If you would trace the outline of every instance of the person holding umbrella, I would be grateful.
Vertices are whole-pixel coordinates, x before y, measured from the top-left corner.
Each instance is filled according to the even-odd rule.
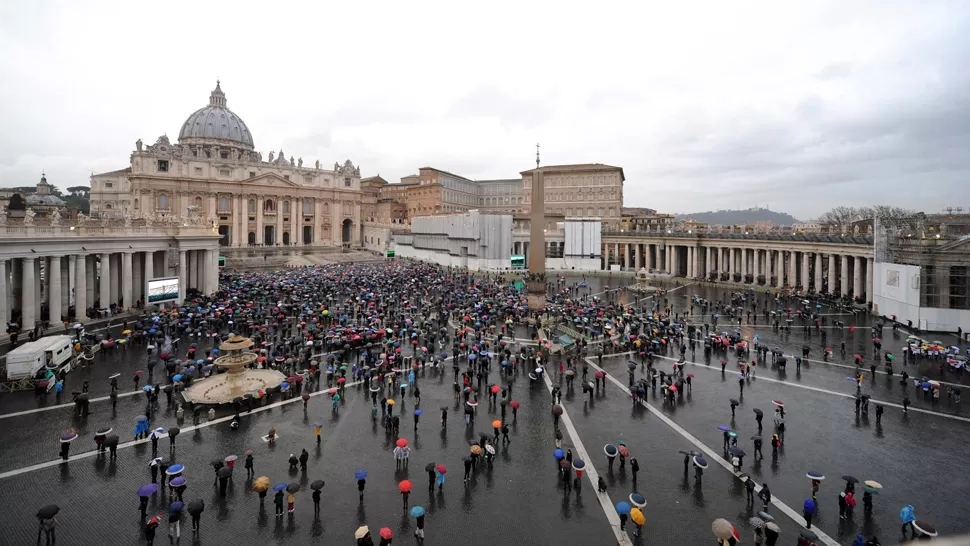
[[[355,478],[357,481],[357,486],[359,494],[360,503],[363,503],[364,491],[366,486],[366,482],[367,472],[363,470],[359,470],[355,472]]]
[[[169,530],[168,534],[171,541],[173,536],[176,543],[180,538],[180,521],[184,504],[182,501],[174,501],[169,508]]]
[[[246,450],[245,454],[246,456],[244,463],[244,467],[247,475],[247,480],[255,475],[254,470],[254,465],[253,450]]]
[[[279,484],[274,487],[275,495],[274,494],[275,516],[278,517],[283,517],[283,506],[284,494],[283,492],[286,488],[285,484]]]
[[[66,461],[69,457],[70,445],[72,441],[78,437],[77,433],[73,432],[69,432],[61,435],[60,440],[60,455],[62,459]]]
[[[55,516],[59,510],[58,505],[49,505],[38,511],[37,516],[39,522],[37,544],[40,544],[41,533],[43,532],[45,536],[47,546],[54,546],[56,539],[56,526],[57,522]]]
[[[156,532],[157,528],[159,524],[159,516],[155,516],[147,521],[145,525],[145,530],[146,546],[153,546]]]
[[[803,515],[805,519],[806,523],[806,529],[810,529],[813,516],[816,510],[816,506],[815,502],[811,499],[806,499],[803,506]]]
[[[312,498],[314,505],[314,514],[318,516],[320,512],[320,502],[322,494],[321,491],[325,484],[324,480],[315,480],[311,485],[312,494]]]
[[[287,494],[287,503],[288,513],[292,514],[295,510],[295,493],[299,491],[300,487],[299,484],[294,482],[289,484],[286,488]]]
[[[199,532],[201,515],[205,508],[203,499],[195,499],[189,503],[188,508],[191,518],[193,532]]]

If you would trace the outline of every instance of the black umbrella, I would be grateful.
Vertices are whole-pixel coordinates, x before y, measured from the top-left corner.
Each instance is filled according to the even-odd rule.
[[[752,440],[762,440],[762,438],[760,435],[756,435],[749,438]]]
[[[325,482],[322,480],[315,480],[315,481],[311,483],[310,488],[313,490],[320,490],[325,486]]]
[[[745,456],[745,452],[741,449],[736,447],[732,447],[727,451],[731,454],[736,456],[741,457]]]
[[[753,411],[756,415],[760,416],[763,415],[763,411],[762,410],[758,408],[754,408]]]
[[[300,486],[298,483],[294,482],[289,484],[286,488],[286,492],[293,494],[299,491],[300,490]]]
[[[37,512],[36,517],[40,519],[48,519],[54,517],[59,511],[59,506],[55,505],[49,505],[42,508]]]
[[[220,468],[217,472],[217,476],[220,478],[228,478],[232,475],[233,469],[228,467],[222,467],[224,468]]]
[[[859,483],[859,480],[853,476],[849,475],[843,475],[842,478],[844,480],[848,483],[855,484],[855,483]]]
[[[425,466],[425,471],[427,472],[431,472],[435,471],[436,467],[436,463],[432,462]]]
[[[180,428],[178,427],[173,427],[168,429],[168,433],[170,437],[176,437],[180,432]]]
[[[188,505],[188,511],[191,515],[196,516],[200,514],[204,511],[204,499],[193,499]]]
[[[89,399],[89,394],[87,393],[82,393],[77,395],[76,400],[79,401],[88,401]]]
[[[736,399],[732,399],[734,398],[730,399],[729,400],[729,401],[731,404],[736,406],[740,404],[740,402]]]
[[[116,435],[110,435],[105,438],[104,443],[105,445],[109,447],[113,446],[117,446],[119,442],[119,437]]]
[[[214,468],[219,469],[223,467],[224,463],[223,459],[211,459],[210,463]]]
[[[169,384],[162,387],[162,391],[167,393],[173,391],[173,386]]]
[[[100,436],[105,436],[113,431],[113,427],[102,427],[100,428],[99,428],[96,434]]]

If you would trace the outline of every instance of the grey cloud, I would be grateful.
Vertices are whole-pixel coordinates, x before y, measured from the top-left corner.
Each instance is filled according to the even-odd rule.
[[[460,119],[482,117],[497,117],[505,127],[527,126],[534,126],[551,119],[555,111],[554,106],[555,96],[547,96],[540,99],[521,98],[508,93],[491,84],[486,84],[477,87],[459,98],[451,105],[447,112],[447,117]]]

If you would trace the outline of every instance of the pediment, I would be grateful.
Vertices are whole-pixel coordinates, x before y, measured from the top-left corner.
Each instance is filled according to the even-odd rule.
[[[243,182],[244,185],[261,186],[286,187],[291,187],[295,188],[300,187],[299,185],[275,173],[265,173]]]

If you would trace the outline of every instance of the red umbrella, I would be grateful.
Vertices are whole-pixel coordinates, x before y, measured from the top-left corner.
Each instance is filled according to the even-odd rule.
[[[446,473],[446,467],[442,464],[438,464],[436,469],[437,469],[438,472],[443,474]]]
[[[676,385],[672,385],[669,387],[669,391],[673,392],[677,392],[678,390],[678,389]]]
[[[302,398],[304,401],[308,401],[310,398],[310,397],[309,393],[303,393]]]
[[[491,392],[496,394],[500,392],[501,388],[497,385],[493,385],[491,388]]]
[[[630,455],[629,451],[627,447],[621,444],[618,448],[619,452],[623,457],[627,457]]]
[[[409,480],[402,480],[399,484],[399,490],[402,492],[410,492],[412,488],[412,482]]]
[[[601,371],[596,371],[593,375],[597,378],[603,378],[605,374]]]
[[[772,403],[777,406],[780,407],[784,407],[784,403],[782,401],[778,400],[772,400]]]
[[[403,438],[401,438],[396,441],[396,445],[399,447],[405,447],[408,445],[408,441]]]
[[[518,409],[520,407],[520,403],[518,401],[512,400],[509,405],[514,409]]]
[[[341,377],[337,379],[337,382],[341,384],[346,382],[346,379],[343,377]]]
[[[380,529],[379,534],[382,539],[391,540],[393,535],[391,529],[386,527]]]
[[[336,388],[331,388],[326,391],[329,394],[334,394],[338,392],[338,389]]]
[[[297,376],[293,375],[294,376],[289,376],[287,379],[288,382],[296,382],[297,378]]]

